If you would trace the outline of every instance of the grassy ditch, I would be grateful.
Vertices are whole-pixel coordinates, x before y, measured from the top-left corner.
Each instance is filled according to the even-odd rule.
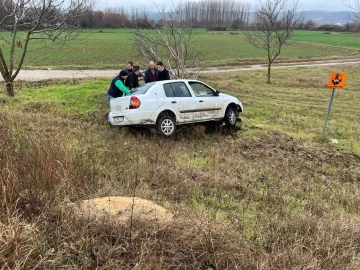
[[[346,89],[337,91],[326,138],[322,138],[320,134],[330,93],[324,86],[331,68],[273,70],[273,84],[266,85],[264,72],[245,72],[203,76],[203,80],[223,91],[236,95],[243,101],[246,110],[240,130],[230,133],[222,132],[205,134],[202,126],[184,128],[173,140],[165,140],[155,135],[144,135],[131,129],[109,127],[105,120],[107,105],[104,93],[109,81],[85,81],[49,82],[42,85],[23,85],[13,100],[1,94],[0,125],[0,269],[85,269],[256,269],[355,269],[359,268],[360,203],[359,98],[357,69],[349,67],[345,70],[349,76]],[[139,197],[152,200],[175,213],[175,220],[166,228],[158,230],[136,221],[131,225],[117,226],[110,220],[104,220],[101,224],[88,219],[80,219],[61,208],[66,202],[103,196],[130,196],[135,193]],[[338,138],[339,144],[328,143],[330,138]]]

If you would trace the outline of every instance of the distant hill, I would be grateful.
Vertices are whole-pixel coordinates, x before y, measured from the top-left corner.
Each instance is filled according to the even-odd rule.
[[[336,23],[345,24],[351,22],[352,20],[351,18],[352,12],[346,11],[331,12],[329,11],[303,11],[302,13],[304,14],[305,20],[303,21],[313,20],[317,25],[326,24],[338,24]]]

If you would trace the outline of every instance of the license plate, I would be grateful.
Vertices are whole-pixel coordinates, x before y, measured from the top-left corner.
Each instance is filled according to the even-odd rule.
[[[114,117],[114,123],[124,122],[122,121],[124,121],[124,117],[122,116],[116,116],[118,117]]]

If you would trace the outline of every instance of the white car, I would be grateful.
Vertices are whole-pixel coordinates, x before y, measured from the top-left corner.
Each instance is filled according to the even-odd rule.
[[[214,121],[224,121],[226,125],[235,126],[238,119],[239,113],[243,113],[243,105],[236,97],[221,93],[201,81],[188,79],[190,80],[170,80],[154,82],[145,84],[133,90],[131,95],[110,99],[110,106],[109,121],[112,125],[119,126],[144,125],[154,125],[160,133],[167,137],[174,135],[177,125],[192,123]]]

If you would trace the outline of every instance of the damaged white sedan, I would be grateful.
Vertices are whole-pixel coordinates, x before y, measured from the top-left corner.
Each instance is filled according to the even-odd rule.
[[[167,137],[174,135],[177,126],[184,124],[215,121],[224,121],[225,125],[235,126],[239,116],[243,111],[243,104],[235,97],[227,94],[221,93],[203,82],[196,80],[168,80],[149,83],[141,86],[132,91],[131,95],[110,99],[110,106],[109,121],[112,125],[119,126],[144,125],[151,125],[155,126],[160,134]]]

